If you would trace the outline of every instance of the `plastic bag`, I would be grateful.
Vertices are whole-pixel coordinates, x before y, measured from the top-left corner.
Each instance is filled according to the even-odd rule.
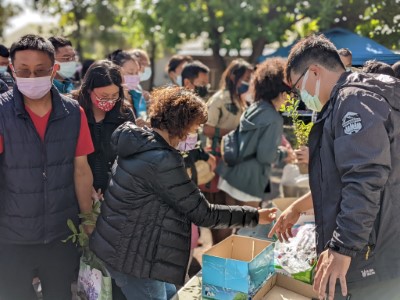
[[[90,300],[112,300],[112,285],[111,278],[109,274],[99,261],[95,261],[102,267],[100,269],[91,266],[85,262],[85,258],[81,257],[80,262],[80,266],[78,278],[77,287],[78,294],[81,299]]]
[[[300,226],[298,232],[294,238],[289,239],[289,243],[282,243],[278,241],[276,242],[275,249],[276,264],[286,271],[290,274],[294,274],[307,271],[313,266],[317,258],[316,250],[315,229],[315,225],[311,224],[305,224],[307,225]]]

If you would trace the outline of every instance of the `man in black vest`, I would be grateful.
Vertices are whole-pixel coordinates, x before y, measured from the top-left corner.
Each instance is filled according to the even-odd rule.
[[[63,96],[53,87],[52,82],[59,67],[55,62],[55,50],[49,41],[39,36],[27,35],[12,45],[10,53],[11,62],[10,67],[16,82],[14,89],[0,96],[0,299],[36,299],[32,284],[33,275],[37,272],[42,284],[43,292],[43,299],[71,299],[71,283],[76,278],[75,274],[78,264],[78,254],[75,245],[60,242],[70,234],[66,221],[71,218],[77,225],[79,212],[84,213],[91,211],[92,174],[86,158],[93,150],[85,114],[76,101]],[[90,228],[85,229],[90,232]]]

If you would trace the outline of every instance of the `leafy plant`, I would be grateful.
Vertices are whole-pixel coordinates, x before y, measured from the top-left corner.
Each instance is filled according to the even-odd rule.
[[[95,201],[92,206],[92,211],[88,213],[83,213],[78,215],[82,222],[77,228],[71,219],[67,219],[67,225],[72,233],[68,238],[62,241],[65,243],[69,241],[75,244],[79,245],[82,251],[82,258],[86,264],[101,271],[104,276],[107,276],[108,273],[105,269],[103,265],[89,248],[89,237],[85,231],[84,228],[85,225],[90,226],[95,226],[98,215],[99,217],[100,211],[101,201]]]
[[[299,147],[307,145],[308,139],[309,134],[314,123],[311,122],[307,124],[302,120],[300,119],[300,115],[298,111],[298,107],[301,100],[295,98],[288,95],[287,101],[285,103],[281,108],[281,111],[285,113],[291,118],[293,125],[293,129],[295,137],[295,148],[298,149]]]

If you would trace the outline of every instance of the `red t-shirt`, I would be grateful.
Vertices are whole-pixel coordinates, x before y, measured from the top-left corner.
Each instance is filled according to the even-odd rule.
[[[80,106],[81,119],[81,123],[79,136],[75,153],[75,157],[88,155],[94,151],[94,147],[92,141],[87,119],[84,110]],[[28,108],[30,107],[25,106],[26,110],[30,116],[35,127],[41,139],[44,140],[45,133],[51,110],[43,116],[41,117],[37,115]],[[4,141],[2,136],[0,134],[0,154],[5,150],[3,145]]]

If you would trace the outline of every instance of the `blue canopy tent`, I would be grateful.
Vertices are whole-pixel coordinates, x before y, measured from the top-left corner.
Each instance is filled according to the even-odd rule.
[[[366,61],[374,59],[389,64],[393,64],[400,60],[400,55],[393,52],[382,45],[368,38],[360,36],[348,30],[341,28],[333,28],[322,33],[336,46],[337,49],[344,48],[349,48],[352,52],[352,62],[354,66],[362,66]],[[286,47],[281,47],[275,52],[271,54],[259,57],[258,62],[263,62],[266,58],[279,56],[283,57],[287,57],[292,47],[296,42]]]

